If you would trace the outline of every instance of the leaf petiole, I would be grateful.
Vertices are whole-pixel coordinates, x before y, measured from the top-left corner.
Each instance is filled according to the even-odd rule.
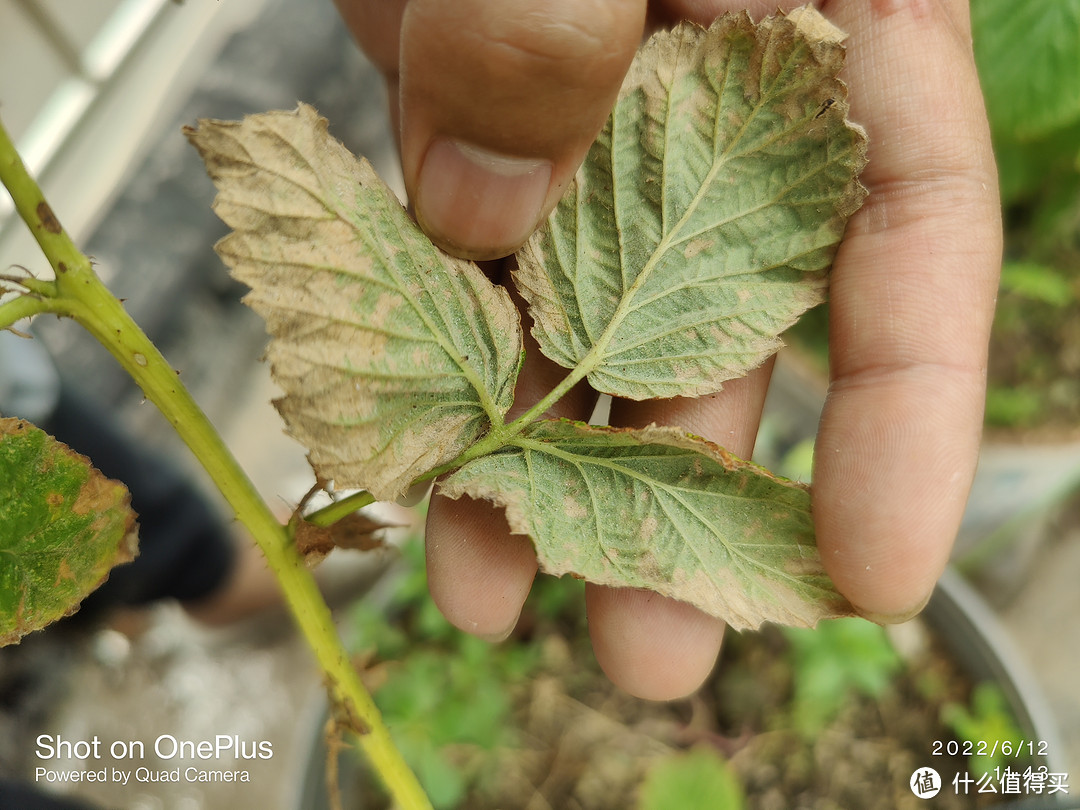
[[[470,461],[493,454],[513,443],[515,438],[525,431],[528,427],[538,421],[579,382],[586,377],[592,366],[588,361],[594,353],[589,354],[561,381],[546,395],[524,413],[509,423],[493,423],[488,433],[453,459],[412,480],[411,486],[415,486],[435,479],[460,468]],[[338,514],[337,520],[344,516],[344,511]],[[348,499],[339,502],[344,507]],[[363,502],[357,508],[368,504]]]
[[[9,329],[22,320],[51,310],[49,301],[31,294],[22,293],[10,300],[0,304],[0,330]]]
[[[371,493],[366,490],[362,490],[340,499],[305,516],[304,521],[318,527],[328,527],[360,509],[374,503],[376,499]]]
[[[519,434],[531,424],[541,419],[544,415],[592,370],[593,364],[588,361],[594,356],[595,352],[590,352],[562,381],[546,395],[524,413],[512,422],[506,425],[503,430],[508,440]]]

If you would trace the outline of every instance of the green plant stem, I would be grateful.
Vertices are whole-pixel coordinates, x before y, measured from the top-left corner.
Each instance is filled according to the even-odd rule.
[[[557,402],[587,375],[589,367],[584,362],[569,373],[555,388],[527,411],[510,423],[494,425],[488,434],[461,453],[457,458],[426,473],[413,481],[412,486],[428,481],[459,468],[471,460],[494,453],[513,442],[530,425],[537,421]]]
[[[592,367],[587,362],[595,352],[591,352],[575,368],[546,395],[528,410],[512,422],[506,425],[501,431],[509,439],[521,433],[526,427],[542,418],[545,413],[567,394],[578,383],[587,376]]]
[[[328,527],[358,510],[375,502],[375,498],[368,491],[360,491],[334,502],[311,513],[304,518],[306,522],[319,527]]]
[[[326,676],[333,701],[344,716],[346,725],[359,733],[359,743],[402,810],[431,810],[430,802],[393,743],[370,694],[363,685],[339,640],[329,609],[286,528],[275,517],[172,368],[94,272],[89,259],[81,253],[61,227],[38,186],[26,170],[4,128],[0,124],[0,179],[12,195],[16,209],[35,237],[56,275],[53,288],[36,281],[37,294],[14,299],[0,307],[0,324],[45,311],[73,318],[104,345],[170,422],[206,470],[261,549],[278,580],[293,615]]]
[[[9,328],[19,321],[50,310],[50,302],[45,299],[24,293],[10,300],[0,304],[0,330]]]

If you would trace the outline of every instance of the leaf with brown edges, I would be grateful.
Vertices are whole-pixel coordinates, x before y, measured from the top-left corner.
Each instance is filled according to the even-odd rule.
[[[137,527],[126,487],[101,475],[86,459],[26,421],[12,418],[0,419],[0,562],[0,645],[16,643],[23,636],[76,611],[82,600],[106,580],[112,567],[133,560],[137,552]]]
[[[253,288],[244,301],[265,318],[271,339],[267,352],[274,378],[286,394],[276,403],[292,434],[309,449],[315,472],[340,488],[365,488],[382,500],[401,495],[415,478],[457,457],[509,409],[522,352],[519,316],[506,291],[490,282],[474,264],[448,255],[435,248],[366,161],[356,158],[328,133],[325,120],[303,104],[294,111],[252,115],[239,122],[203,120],[186,134],[201,154],[219,191],[214,210],[234,230],[216,246],[234,277]]]

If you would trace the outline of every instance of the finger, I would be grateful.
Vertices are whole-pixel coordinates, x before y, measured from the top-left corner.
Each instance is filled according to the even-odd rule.
[[[430,503],[426,535],[429,590],[436,604],[451,623],[462,630],[494,640],[505,638],[514,627],[537,570],[537,560],[530,538],[520,535],[511,535],[501,507],[467,498],[451,500],[439,495],[437,486]],[[508,419],[515,418],[552,389],[568,372],[543,357],[532,338],[526,316],[525,337],[526,357]],[[554,406],[548,416],[586,419],[595,405],[595,394],[580,384]]]
[[[431,497],[426,534],[426,550],[428,585],[433,601],[451,624],[466,632],[494,641],[505,639],[514,628],[537,571],[537,558],[529,538],[510,534],[502,508],[488,502],[464,498],[454,501],[441,496],[436,491]]]
[[[400,47],[402,19],[407,0],[334,0],[339,12],[358,43],[372,62],[384,75],[388,91],[390,114],[395,134],[399,132]],[[680,20],[687,19],[706,25],[724,12],[746,9],[755,20],[776,11],[778,6],[768,0],[747,0],[740,2],[729,0],[666,0],[649,3],[650,29],[663,25],[672,25]],[[801,3],[778,4],[785,12]]]
[[[359,45],[371,61],[385,76],[396,78],[399,72],[399,44],[402,19],[408,0],[334,0],[340,15]]]
[[[690,20],[706,26],[723,13],[730,12],[747,11],[753,20],[759,20],[767,15],[790,11],[796,7],[809,4],[805,2],[776,2],[776,0],[659,0],[650,6],[650,15],[656,22],[671,25],[680,20]],[[809,5],[819,6],[824,3],[820,0]]]
[[[738,456],[748,458],[752,455],[761,414],[773,365],[770,359],[743,377],[727,381],[718,393],[695,398],[680,397],[636,402],[619,399],[612,400],[611,417],[612,424],[628,427],[643,427],[652,423],[677,426],[716,443]]]
[[[421,225],[435,241],[452,252],[477,260],[505,255],[516,249],[555,205],[606,118],[643,32],[645,0],[559,0],[538,5],[528,0],[410,0],[403,16],[400,62],[401,145],[404,179]]]
[[[598,662],[612,681],[633,695],[652,699],[674,699],[690,693],[709,675],[719,651],[724,631],[724,623],[682,602],[653,594],[648,596],[633,589],[589,588],[589,629]],[[729,381],[720,393],[700,398],[680,398],[633,403],[619,399],[612,403],[612,424],[641,427],[651,423],[677,425],[720,444],[743,458],[751,456],[772,365],[771,361],[744,378]]]
[[[869,162],[862,179],[871,194],[850,222],[831,275],[831,383],[817,442],[813,496],[815,522],[824,563],[840,590],[866,615],[882,620],[904,619],[923,606],[946,562],[974,471],[980,434],[988,339],[1002,251],[996,179],[982,101],[971,53],[966,0],[874,3],[853,0],[828,4],[832,19],[851,34],[847,72],[852,91],[852,117],[866,124],[870,143]]]
[[[666,598],[649,591],[625,588],[616,589],[589,584],[586,588],[586,601],[591,638],[597,659],[605,673],[616,685],[634,696],[654,700],[669,700],[685,696],[699,687],[714,666],[724,631],[724,624],[703,614],[691,605]]]

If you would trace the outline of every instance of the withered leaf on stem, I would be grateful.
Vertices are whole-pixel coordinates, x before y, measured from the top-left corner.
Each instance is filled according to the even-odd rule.
[[[319,562],[335,548],[365,551],[375,550],[384,546],[385,542],[381,533],[385,529],[394,527],[398,524],[383,522],[360,513],[353,513],[327,527],[317,526],[302,519],[298,520],[295,527],[295,541],[298,550],[310,564]]]

